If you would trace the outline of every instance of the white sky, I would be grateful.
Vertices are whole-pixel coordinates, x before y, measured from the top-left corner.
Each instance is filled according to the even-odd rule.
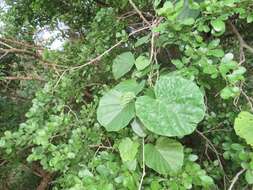
[[[37,27],[39,32],[34,36],[35,43],[38,43],[47,47],[53,50],[61,50],[66,40],[61,37],[61,33],[60,31],[55,29],[55,30],[52,31],[48,26],[46,26],[42,28]],[[5,10],[5,12],[8,8],[5,3],[4,0],[0,0],[0,10]],[[62,30],[67,30],[68,28],[64,23],[58,22],[58,28],[60,28]],[[1,18],[0,19],[0,29],[2,30],[4,26],[3,22],[1,22]],[[1,17],[1,14],[0,16]]]
[[[49,48],[49,49],[56,50],[62,50],[62,48],[64,44],[66,41],[66,39],[63,39],[63,38],[60,31],[56,29],[52,30],[47,26],[46,26],[42,28],[39,28],[38,26],[38,31],[39,31],[34,37],[35,42],[41,45],[43,45]],[[59,29],[64,31],[68,30],[68,28],[64,23],[58,22],[58,27]]]

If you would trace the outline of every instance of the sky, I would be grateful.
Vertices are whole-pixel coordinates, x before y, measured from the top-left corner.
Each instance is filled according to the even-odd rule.
[[[61,32],[60,31],[56,29],[52,30],[49,26],[45,26],[42,28],[38,27],[38,31],[40,31],[34,35],[34,38],[35,42],[41,45],[43,45],[47,47],[52,50],[62,50],[63,46],[66,41],[66,39],[65,39],[61,36]],[[68,30],[68,28],[64,23],[60,22],[58,22],[58,27],[59,29],[64,31]]]
[[[42,28],[38,27],[38,32],[34,36],[35,43],[46,46],[48,48],[54,50],[62,50],[63,46],[63,45],[66,41],[66,39],[63,39],[60,34],[62,33],[60,31],[56,29],[52,30],[47,26],[46,26]],[[59,21],[58,24],[58,28],[60,28],[62,30],[67,30],[68,28],[65,24]],[[4,0],[0,0],[0,9],[2,10],[6,10],[9,8],[5,6]],[[0,29],[3,29],[4,25],[1,21],[1,17],[0,19]]]

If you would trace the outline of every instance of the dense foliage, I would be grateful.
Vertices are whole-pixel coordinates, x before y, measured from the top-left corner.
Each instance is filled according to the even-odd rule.
[[[104,0],[5,0],[1,11],[0,56],[0,189],[7,190],[45,189],[88,190],[142,190],[229,189],[247,190],[252,188],[253,180],[253,77],[253,0]],[[44,28],[49,31],[57,30],[56,39],[64,39],[65,43],[62,48],[55,50],[50,49],[51,40],[40,44],[36,38]]]

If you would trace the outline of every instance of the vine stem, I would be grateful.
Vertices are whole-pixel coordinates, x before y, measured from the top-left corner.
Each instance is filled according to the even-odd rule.
[[[146,174],[145,169],[145,153],[144,144],[145,146],[144,137],[142,140],[142,155],[143,159],[142,164],[142,175],[141,180],[139,184],[138,190],[141,190],[143,181]]]
[[[207,143],[211,150],[215,153],[219,163],[220,167],[224,173],[224,186],[226,186],[226,179],[228,178],[226,174],[221,161],[219,156],[219,152],[217,151],[215,147],[212,143],[203,133],[198,130],[196,130],[197,134],[199,134],[202,138],[206,140]]]
[[[250,52],[253,53],[253,48],[246,43],[241,35],[233,23],[231,21],[227,23],[229,24],[231,28],[233,33],[237,36],[237,37],[238,38],[242,51],[244,47],[246,49]]]
[[[108,54],[114,49],[120,45],[125,41],[123,40],[121,40],[115,44],[111,47],[98,56],[84,64],[72,67],[65,70],[63,72],[60,76],[55,85],[54,88],[56,88],[63,77],[67,72],[68,71],[72,71],[80,69],[87,66],[95,63],[100,60],[101,60],[101,58]],[[129,34],[128,37],[135,35],[135,34],[148,29],[152,29],[153,25],[149,26],[146,26],[136,30]]]
[[[237,173],[233,179],[231,184],[229,188],[228,189],[228,190],[232,190],[234,185],[239,178],[239,176],[245,172],[246,170],[247,169],[243,169],[241,170]]]
[[[69,68],[70,69],[65,70],[65,71],[69,70],[73,70],[80,69],[84,67],[92,64],[98,61],[103,57],[109,53],[115,48],[122,44],[124,41],[125,40],[121,40],[115,44],[111,47],[95,58],[90,60],[90,61],[82,65],[77,66]],[[142,28],[136,30],[129,34],[128,37],[135,35],[135,34],[140,32],[144,30],[151,29],[152,29],[153,26],[152,25],[150,26],[146,26]]]
[[[147,20],[143,15],[141,11],[140,11],[132,0],[129,0],[129,1],[131,5],[139,15],[140,17],[146,24],[150,25],[150,24]]]

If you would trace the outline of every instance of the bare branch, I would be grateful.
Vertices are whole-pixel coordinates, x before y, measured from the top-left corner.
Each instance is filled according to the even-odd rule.
[[[253,48],[246,43],[237,29],[234,24],[230,21],[228,23],[232,30],[232,31],[237,37],[239,41],[241,47],[246,49],[250,52],[253,53]]]
[[[6,76],[8,77],[3,77],[2,81],[3,80],[32,80],[45,81],[45,80],[39,77],[27,76]]]
[[[3,42],[7,43],[11,43],[12,45],[24,47],[34,49],[38,49],[43,50],[44,48],[40,46],[34,44],[30,44],[24,41],[20,41],[19,39],[19,41],[15,39],[5,38],[1,38],[0,36],[0,40]]]
[[[144,178],[146,174],[145,169],[145,149],[144,148],[145,144],[145,140],[143,137],[142,142],[142,158],[143,156],[142,163],[142,174],[141,181],[140,181],[138,190],[141,190]]]
[[[14,48],[8,44],[4,42],[0,41],[0,44],[9,48]]]
[[[231,184],[229,188],[228,189],[228,190],[232,190],[233,188],[233,187],[239,178],[239,176],[245,172],[246,170],[247,169],[243,169],[241,170],[237,173],[233,179]]]
[[[129,2],[131,5],[139,15],[142,20],[148,25],[150,25],[150,24],[147,20],[143,15],[141,11],[140,11],[132,0],[129,0]]]
[[[4,54],[0,56],[0,59],[4,58],[7,54],[8,56],[8,52],[5,52]]]
[[[69,69],[66,70],[73,70],[80,69],[88,65],[90,65],[98,61],[104,56],[111,52],[112,50],[120,45],[125,41],[123,40],[121,40],[114,45],[108,49],[98,56],[96,58],[92,59],[86,63],[82,65],[76,66]],[[142,28],[136,30],[129,34],[129,37],[134,35],[135,34],[147,29],[151,29],[149,28],[154,27],[152,25],[150,26],[146,26]]]
[[[211,149],[215,154],[219,162],[219,164],[222,170],[224,171],[224,169],[221,161],[219,157],[219,154],[212,142],[201,132],[198,130],[195,131],[202,137],[202,138],[206,140],[206,141],[209,145]]]
[[[95,148],[104,149],[113,149],[115,148],[108,146],[104,146],[103,144],[100,144],[96,145],[87,145],[91,148]]]

